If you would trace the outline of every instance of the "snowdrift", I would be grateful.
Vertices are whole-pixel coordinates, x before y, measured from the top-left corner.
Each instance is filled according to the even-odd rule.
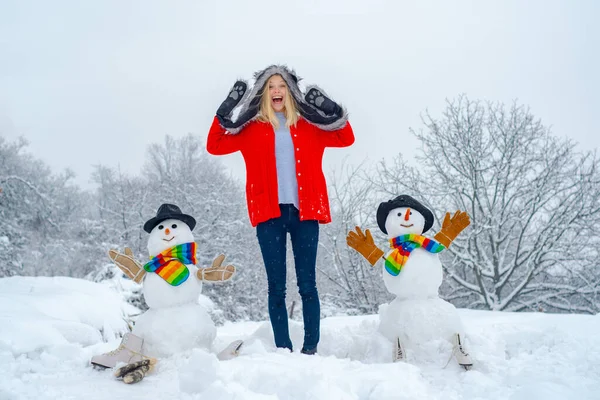
[[[110,370],[96,370],[89,365],[90,356],[116,348],[122,333],[129,329],[124,317],[137,312],[109,285],[62,277],[47,278],[13,277],[0,280],[0,399],[104,399],[108,398],[139,399],[374,399],[504,399],[517,400],[578,398],[576,399],[600,399],[600,316],[492,312],[460,310],[470,351],[475,363],[473,370],[466,372],[453,362],[448,363],[447,349],[436,349],[434,344],[428,356],[402,363],[391,363],[391,344],[378,333],[379,316],[333,317],[322,320],[322,336],[318,356],[309,356],[273,349],[270,326],[267,321],[228,323],[219,328],[214,346],[216,350],[239,338],[246,340],[241,356],[234,360],[219,362],[212,351],[190,349],[160,361],[155,372],[138,384],[129,386],[113,379]],[[296,351],[301,347],[303,331],[300,323],[292,321],[290,328]]]

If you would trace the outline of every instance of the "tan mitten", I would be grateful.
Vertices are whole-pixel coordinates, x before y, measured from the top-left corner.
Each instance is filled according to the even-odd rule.
[[[233,265],[221,266],[225,258],[225,254],[221,254],[213,260],[211,267],[200,269],[197,272],[197,278],[204,281],[211,282],[221,282],[226,281],[232,278],[235,273],[236,269]]]
[[[110,249],[108,253],[112,261],[122,270],[124,274],[137,283],[141,283],[146,273],[142,265],[137,261],[136,261],[130,248],[126,246],[124,253],[120,253],[116,250]]]
[[[375,245],[369,229],[366,229],[366,234],[357,226],[354,231],[350,231],[347,236],[347,245],[359,252],[373,267],[379,259],[383,256],[384,252]]]
[[[448,248],[453,241],[470,223],[470,219],[467,213],[459,210],[457,210],[451,218],[449,212],[446,213],[442,226],[441,230],[434,236],[434,239],[447,248]]]

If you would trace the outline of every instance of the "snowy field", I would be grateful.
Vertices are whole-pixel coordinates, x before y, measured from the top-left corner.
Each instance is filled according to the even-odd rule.
[[[116,337],[129,329],[122,316],[134,312],[109,285],[68,278],[36,278],[14,277],[0,280],[0,399],[258,399],[444,399],[509,399],[513,400],[556,399],[600,399],[600,316],[498,313],[460,310],[467,335],[467,344],[475,363],[473,370],[465,372],[452,360],[447,364],[449,354],[442,347],[425,360],[409,359],[409,363],[391,363],[391,345],[377,333],[378,316],[343,317],[327,318],[322,321],[322,337],[318,356],[307,356],[273,349],[270,327],[266,322],[231,323],[219,328],[214,347],[217,351],[238,337],[248,341],[239,358],[228,361],[218,361],[212,353],[194,349],[160,360],[156,370],[139,384],[128,386],[113,378],[110,370],[96,370],[89,365],[90,356],[116,348],[120,340]],[[302,325],[291,323],[292,338],[297,349],[301,346]]]

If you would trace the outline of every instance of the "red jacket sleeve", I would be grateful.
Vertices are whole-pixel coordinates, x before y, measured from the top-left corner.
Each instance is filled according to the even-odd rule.
[[[346,147],[351,145],[354,143],[355,139],[352,128],[349,122],[347,122],[344,127],[337,130],[331,131],[327,131],[317,128],[317,136],[322,144],[326,147]]]
[[[243,146],[245,136],[241,132],[238,134],[233,134],[227,133],[225,129],[222,128],[216,116],[215,116],[207,137],[206,151],[213,155],[224,155],[233,153],[237,151],[240,151]]]

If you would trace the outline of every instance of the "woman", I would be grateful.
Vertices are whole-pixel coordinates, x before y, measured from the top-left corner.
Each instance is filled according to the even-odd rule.
[[[344,109],[330,99],[318,88],[311,86],[304,97],[298,86],[298,79],[294,72],[283,66],[273,65],[256,74],[254,87],[248,91],[246,82],[236,81],[227,98],[218,109],[207,138],[207,151],[215,156],[241,151],[245,161],[247,172],[246,195],[251,224],[256,227],[257,235],[268,278],[268,294],[269,314],[277,347],[293,350],[289,335],[287,311],[285,303],[286,285],[286,239],[289,232],[293,250],[299,292],[302,299],[305,336],[301,353],[316,354],[320,331],[320,306],[316,284],[316,263],[319,229],[319,223],[329,223],[331,219],[325,179],[321,167],[324,147],[349,147],[355,139]],[[237,120],[232,120],[233,111],[241,103]]]

